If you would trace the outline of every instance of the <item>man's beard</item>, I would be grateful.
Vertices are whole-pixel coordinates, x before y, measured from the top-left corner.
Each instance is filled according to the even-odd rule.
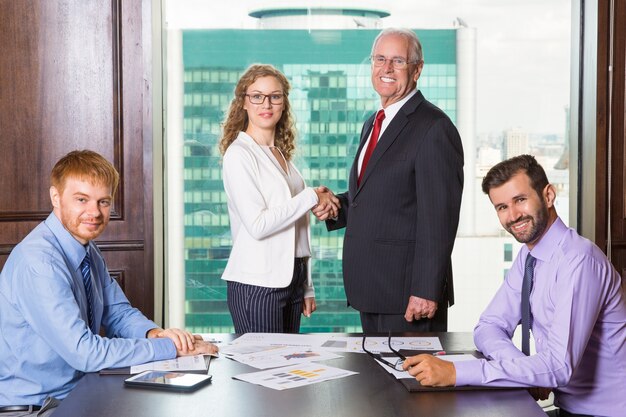
[[[540,237],[541,237],[547,227],[549,214],[546,204],[542,201],[540,209],[535,214],[535,216],[529,215],[523,216],[514,221],[507,223],[506,229],[519,243],[533,243]],[[530,229],[522,234],[516,233],[512,226],[526,221],[530,221]]]

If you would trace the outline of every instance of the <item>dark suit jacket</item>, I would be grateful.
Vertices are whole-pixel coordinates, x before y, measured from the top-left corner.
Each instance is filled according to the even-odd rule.
[[[372,127],[374,115],[364,124],[361,134],[361,143],[350,172],[349,191],[338,196],[341,201],[340,215],[336,221],[327,221],[327,229],[332,230],[346,227],[343,252],[343,274],[348,303],[360,312],[388,314],[404,314],[410,295],[436,301],[441,309],[453,304],[453,291],[451,255],[458,224],[463,182],[463,148],[458,132],[444,112],[426,100],[419,90],[399,111],[381,136],[368,164],[359,188],[357,184],[358,157]]]

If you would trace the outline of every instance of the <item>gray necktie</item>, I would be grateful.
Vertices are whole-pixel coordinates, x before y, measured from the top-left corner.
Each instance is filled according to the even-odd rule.
[[[94,318],[93,313],[93,297],[91,277],[90,264],[90,256],[88,250],[80,266],[81,272],[83,277],[83,281],[87,298],[88,322],[89,328],[93,331]]]
[[[530,295],[532,288],[534,269],[536,260],[532,255],[528,254],[525,263],[525,267],[523,281],[522,285],[521,304],[522,320],[521,318],[522,328],[522,351],[526,356],[530,355],[530,348],[529,344],[530,338],[530,325],[531,321],[530,300]]]

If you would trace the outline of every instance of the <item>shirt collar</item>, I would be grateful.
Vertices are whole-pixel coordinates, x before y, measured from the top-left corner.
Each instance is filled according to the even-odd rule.
[[[89,246],[86,247],[76,240],[63,225],[53,211],[44,222],[54,235],[59,243],[59,246],[74,269],[78,269],[85,256]]]
[[[568,228],[558,216],[557,218],[547,231],[541,238],[539,241],[530,252],[535,258],[543,262],[549,261],[556,250],[565,233],[567,232]]]
[[[384,108],[385,114],[385,121],[389,121],[393,119],[397,113],[407,101],[417,93],[417,89],[413,89],[408,95],[399,101],[392,104]],[[382,104],[378,110],[383,109]]]

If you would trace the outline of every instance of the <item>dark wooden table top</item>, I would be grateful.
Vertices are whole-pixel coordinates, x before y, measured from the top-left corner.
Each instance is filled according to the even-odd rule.
[[[122,417],[179,417],[211,416],[228,417],[263,417],[303,416],[328,417],[440,416],[479,417],[501,416],[514,417],[545,417],[545,413],[524,389],[446,392],[424,392],[410,393],[367,355],[356,353],[342,353],[343,358],[327,361],[328,365],[359,372],[359,374],[310,386],[278,391],[232,379],[234,375],[255,371],[256,369],[222,357],[211,361],[210,372],[213,376],[212,383],[192,393],[180,393],[124,387],[123,381],[127,376],[87,374],[53,414],[57,416]],[[439,336],[445,350],[456,351],[474,349],[471,333],[443,333],[439,334],[420,334],[420,336]],[[230,340],[233,335],[223,335],[222,339]]]

